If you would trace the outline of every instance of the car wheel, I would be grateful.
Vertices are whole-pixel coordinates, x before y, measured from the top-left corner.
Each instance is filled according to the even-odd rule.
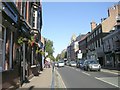
[[[86,70],[84,66],[83,70],[84,68],[84,72]]]
[[[90,68],[87,68],[87,71],[90,71]]]
[[[101,70],[102,69],[97,70],[100,72]]]

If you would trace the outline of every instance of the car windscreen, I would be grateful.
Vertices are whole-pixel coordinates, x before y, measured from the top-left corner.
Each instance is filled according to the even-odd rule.
[[[87,63],[92,64],[98,64],[98,62],[96,61],[90,61]]]
[[[83,64],[85,62],[82,60],[81,59],[80,64]]]
[[[73,64],[77,63],[75,61],[71,61],[72,65]]]
[[[59,61],[59,63],[65,63],[63,61]]]

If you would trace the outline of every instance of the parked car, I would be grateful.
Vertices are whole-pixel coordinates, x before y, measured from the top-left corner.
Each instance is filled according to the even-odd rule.
[[[70,67],[71,66],[77,67],[75,66],[77,65],[75,61],[71,61],[70,63]]]
[[[57,67],[58,66],[58,62],[55,62],[55,66]]]
[[[66,61],[66,65],[69,66],[70,64],[70,62],[68,61]]]
[[[76,67],[79,68],[83,68],[83,66],[84,60],[80,60],[76,62],[78,63],[77,64]]]
[[[85,60],[80,60],[80,67],[79,68],[83,69],[83,65]]]
[[[100,71],[101,69],[101,65],[96,61],[98,60],[85,60],[83,66],[84,70],[91,71],[91,70],[95,70]]]
[[[78,60],[76,64],[76,67],[79,68],[80,66],[80,60]]]
[[[64,65],[64,61],[60,60],[59,62],[58,60],[58,67],[64,67],[65,63]]]

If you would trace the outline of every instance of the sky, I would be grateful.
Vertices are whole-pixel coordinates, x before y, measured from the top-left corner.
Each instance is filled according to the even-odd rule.
[[[42,36],[43,36],[48,39],[52,41],[53,41],[54,53],[53,55],[56,57],[58,53],[59,55],[63,49],[66,49],[70,42],[72,36],[74,33],[77,37],[80,34],[85,34],[91,30],[90,22],[93,21],[94,21],[98,24],[99,23],[101,23],[101,18],[106,18],[108,15],[108,11],[107,13],[108,8],[112,7],[117,2],[42,2],[42,15],[43,21],[42,32]]]

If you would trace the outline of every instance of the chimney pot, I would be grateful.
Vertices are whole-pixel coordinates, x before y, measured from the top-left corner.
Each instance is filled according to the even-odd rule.
[[[94,30],[95,29],[97,25],[96,22],[92,21],[91,24],[91,30]]]

